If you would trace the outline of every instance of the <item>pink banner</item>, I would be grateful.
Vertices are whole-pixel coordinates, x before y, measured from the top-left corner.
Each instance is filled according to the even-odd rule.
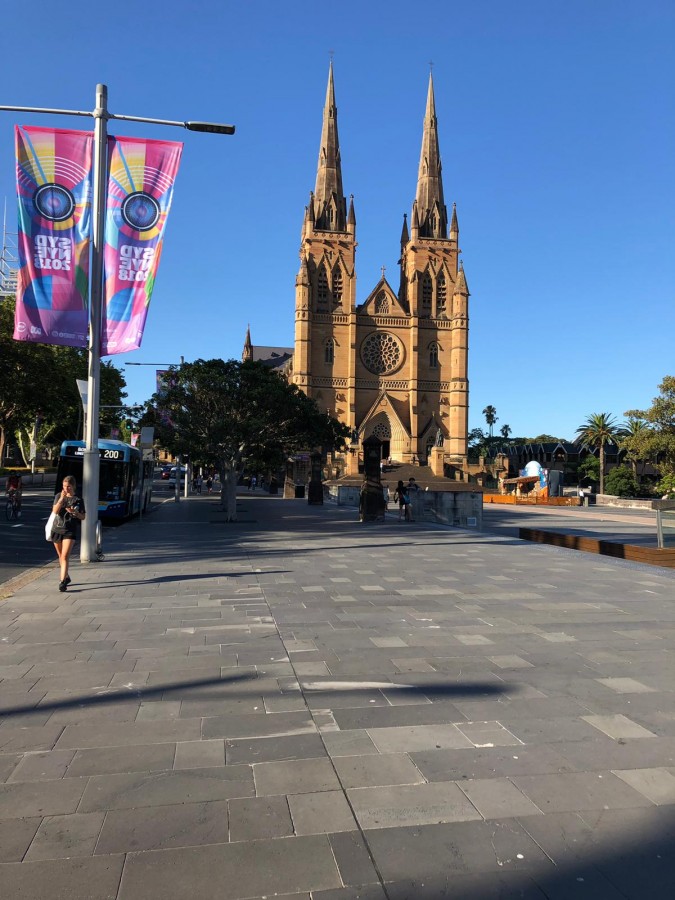
[[[15,340],[80,347],[86,347],[88,339],[88,288],[91,218],[91,175],[93,135],[85,132],[33,127],[15,127],[19,226],[18,243],[19,257],[14,336]]]
[[[170,208],[183,145],[179,143],[118,137],[109,137],[109,173],[105,238],[104,275],[105,284],[101,334],[101,355],[113,355],[140,348],[147,314],[159,263],[166,220]]]

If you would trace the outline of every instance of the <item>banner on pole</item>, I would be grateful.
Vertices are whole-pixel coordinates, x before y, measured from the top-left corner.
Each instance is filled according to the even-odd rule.
[[[69,130],[16,126],[15,131],[17,176],[19,269],[17,283],[14,340],[80,347],[88,344],[88,295],[92,184],[91,179],[93,134]]]
[[[111,355],[130,351],[140,347],[161,253],[163,236],[183,147],[181,143],[110,136],[108,140],[109,171],[104,259],[104,276],[105,286],[101,328],[101,355]]]

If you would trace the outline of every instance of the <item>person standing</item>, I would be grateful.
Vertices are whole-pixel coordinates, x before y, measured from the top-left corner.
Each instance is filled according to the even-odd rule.
[[[409,511],[409,496],[404,485],[402,480],[399,479],[394,496],[394,502],[398,501],[399,507],[399,511],[398,522],[402,521],[403,518],[408,519]]]
[[[66,476],[63,480],[62,491],[55,496],[52,512],[64,518],[65,522],[65,531],[61,533],[52,532],[52,538],[60,565],[60,576],[59,591],[65,592],[71,581],[69,574],[69,559],[75,542],[79,536],[80,524],[86,517],[86,513],[83,499],[75,496],[76,482],[74,476]]]

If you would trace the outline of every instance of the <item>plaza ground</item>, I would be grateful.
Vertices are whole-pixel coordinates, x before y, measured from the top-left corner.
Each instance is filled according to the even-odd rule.
[[[357,524],[354,511],[244,492],[237,524],[226,523],[215,496],[159,504],[149,518],[106,532],[106,562],[73,568],[71,589],[60,595],[52,568],[0,604],[0,885],[7,898],[253,900],[370,900],[414,898],[670,898],[675,882],[675,577],[672,572],[518,541],[510,508],[494,519],[489,508],[482,533],[409,523]],[[560,527],[585,527],[644,534],[641,518],[592,510],[580,510]]]

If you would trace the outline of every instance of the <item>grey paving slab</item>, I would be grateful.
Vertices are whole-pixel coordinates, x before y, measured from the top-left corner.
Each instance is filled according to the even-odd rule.
[[[287,796],[271,796],[233,799],[228,802],[229,812],[230,841],[247,841],[290,836],[294,834],[293,822],[291,818]]]
[[[357,825],[348,803],[342,791],[337,790],[298,794],[288,796],[288,802],[295,831],[299,835],[349,831],[357,831]]]
[[[11,782],[18,781],[40,781],[57,779],[64,776],[74,756],[74,751],[48,751],[24,755],[7,780]]]
[[[174,743],[159,743],[155,744],[112,748],[106,747],[76,751],[67,771],[68,777],[110,774],[119,774],[137,772],[170,770],[174,762],[176,752]]]
[[[44,818],[25,856],[25,860],[37,860],[82,857],[92,856],[103,824],[104,813],[84,813],[71,815],[49,816]]]
[[[334,762],[341,784],[346,788],[377,786],[400,784],[411,784],[424,783],[426,780],[407,754],[384,754],[334,757]]]
[[[262,796],[336,790],[340,787],[336,774],[328,758],[320,758],[261,763],[253,765],[256,795]]]
[[[75,858],[0,865],[0,883],[7,897],[25,900],[43,900],[48,897],[52,900],[116,900],[124,861],[124,856],[110,856],[98,858]]]
[[[176,750],[174,764],[174,769],[185,769],[220,766],[225,765],[225,746],[223,740],[206,740],[204,741],[184,742],[176,744]]]
[[[8,783],[0,785],[0,819],[7,819],[68,814],[76,811],[87,784],[88,778],[70,778],[46,782],[40,781]]]
[[[223,843],[228,842],[228,818],[227,801],[213,800],[208,802],[194,803],[186,802],[172,805],[148,806],[133,809],[109,810],[105,816],[105,820],[95,851],[99,855]]]
[[[40,816],[27,818],[0,820],[0,863],[13,862],[18,862],[22,860],[32,841],[42,820]]]
[[[650,801],[636,790],[628,786],[610,772],[600,773],[595,772],[540,775],[524,775],[512,776],[512,782],[544,812],[579,811],[585,810],[630,808],[649,805]]]
[[[503,823],[478,821],[459,822],[390,829],[372,830],[368,832],[368,842],[378,868],[387,883],[413,879],[419,883],[443,884],[452,882],[455,877],[472,873],[500,873],[504,870],[529,873],[553,868],[546,854],[516,821],[510,819]]]
[[[367,846],[361,833],[353,830],[329,834],[329,840],[342,881],[347,886],[362,886],[379,884],[380,879],[372,860]]]
[[[130,809],[140,806],[162,806],[185,802],[205,802],[211,800],[223,800],[234,797],[252,796],[254,792],[252,770],[247,766],[227,766],[152,773],[138,773],[90,777],[79,807],[82,812],[99,810]]]
[[[475,806],[469,801],[455,783],[444,783],[409,785],[401,785],[352,789],[347,792],[360,825],[364,829],[387,828],[398,828],[410,825],[422,825],[443,822],[458,822],[482,818]]]
[[[340,878],[327,837],[322,834],[300,837],[219,845],[187,849],[157,851],[130,855],[127,859],[118,896],[119,900],[183,900],[186,896],[207,898],[215,895],[224,900],[237,900],[280,892],[288,893],[341,887]]]
[[[226,759],[228,764],[264,762],[322,757],[326,755],[326,750],[321,736],[315,733],[275,737],[262,737],[251,739],[237,739],[225,741]]]
[[[543,774],[573,771],[577,768],[567,755],[562,755],[557,746],[548,745],[530,746],[526,745],[515,748],[510,746],[504,747],[439,750],[433,750],[411,753],[410,758],[428,781],[447,781],[463,779],[488,778],[524,774]],[[595,750],[595,759],[601,759],[597,746]]]

